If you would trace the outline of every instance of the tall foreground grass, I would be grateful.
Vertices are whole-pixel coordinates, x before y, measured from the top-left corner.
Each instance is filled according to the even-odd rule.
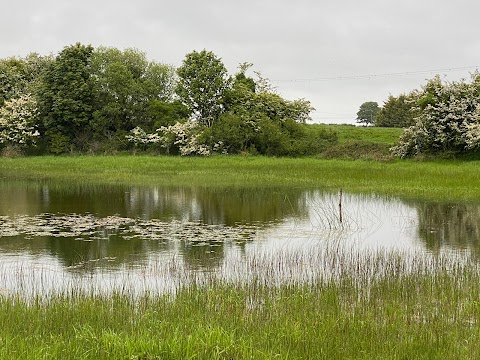
[[[191,158],[148,156],[73,156],[71,157],[37,157],[8,159],[0,157],[0,178],[26,180],[48,180],[70,184],[115,184],[149,186],[252,187],[262,187],[266,186],[283,187],[321,188],[336,191],[342,187],[346,192],[361,193],[369,193],[435,200],[480,200],[480,163],[476,161],[433,161],[429,162],[407,161],[379,162],[368,161],[328,160],[309,158],[296,159],[284,158],[217,156],[209,158]]]
[[[253,259],[250,265],[252,278],[247,281],[232,281],[231,277],[215,276],[199,279],[186,286],[178,286],[176,293],[134,295],[128,288],[101,294],[75,288],[45,297],[24,298],[13,295],[0,296],[0,359],[401,359],[473,359],[480,358],[480,273],[478,264],[471,258],[433,257],[378,253],[357,253],[326,251],[313,262],[305,263],[305,255],[288,255],[258,267]],[[290,276],[292,266],[297,271],[302,268],[306,276],[301,282]],[[285,275],[282,282],[273,281],[279,273]]]

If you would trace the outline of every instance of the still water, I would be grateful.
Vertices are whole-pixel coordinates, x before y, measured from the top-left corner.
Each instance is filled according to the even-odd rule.
[[[403,253],[421,253],[429,256],[466,254],[476,256],[480,253],[480,204],[424,202],[368,195],[342,194],[340,207],[340,195],[319,190],[260,188],[230,188],[218,189],[196,188],[156,188],[101,186],[63,186],[55,184],[23,183],[3,181],[0,185],[0,293],[48,293],[72,288],[87,288],[99,291],[130,288],[139,291],[163,292],[178,287],[194,278],[216,274],[225,279],[244,279],[255,276],[251,268],[260,269],[265,263],[269,269],[279,267],[278,276],[302,277],[303,265],[282,260],[293,254],[303,261],[319,259],[307,256],[327,247],[354,249],[359,252],[399,250]],[[276,274],[270,270],[269,276],[275,278]]]

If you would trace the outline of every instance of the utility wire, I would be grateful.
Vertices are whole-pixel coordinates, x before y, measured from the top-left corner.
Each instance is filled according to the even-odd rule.
[[[468,70],[478,70],[479,66],[468,66],[464,67],[456,67],[426,70],[415,71],[399,72],[386,73],[363,75],[340,76],[330,77],[304,78],[302,79],[288,79],[272,80],[272,82],[306,82],[329,81],[354,80],[361,80],[368,79],[385,77],[404,76],[408,76],[424,74],[443,72],[450,72]]]

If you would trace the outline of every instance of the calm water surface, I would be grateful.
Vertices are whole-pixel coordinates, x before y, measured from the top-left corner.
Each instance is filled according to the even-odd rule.
[[[310,263],[309,268],[315,267],[319,257],[311,256],[328,247],[353,249],[358,252],[392,250],[434,256],[441,254],[465,254],[476,256],[480,253],[480,204],[421,202],[376,196],[343,194],[341,210],[339,193],[326,193],[320,190],[256,188],[252,189],[157,188],[89,186],[67,186],[2,181],[0,185],[0,293],[63,291],[71,286],[93,288],[97,291],[127,287],[141,291],[166,291],[196,278],[213,274],[226,278],[246,280],[265,264],[278,264],[278,271],[266,275],[275,278],[285,276],[303,278],[304,264],[288,263],[290,254]]]

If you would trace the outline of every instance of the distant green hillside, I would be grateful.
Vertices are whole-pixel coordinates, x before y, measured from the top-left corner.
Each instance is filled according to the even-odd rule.
[[[369,141],[367,142],[386,144],[392,146],[397,142],[404,129],[398,128],[365,127],[361,126],[349,125],[341,125],[311,124],[310,127],[320,129],[334,131],[338,134],[339,143],[342,143],[353,140],[358,141]]]
[[[326,158],[364,159],[371,160],[380,160],[385,161],[393,158],[390,153],[389,148],[396,144],[404,129],[396,128],[362,127],[351,125],[337,125],[315,124],[309,124],[309,128],[311,132],[332,131],[336,133],[338,137],[338,143],[325,149],[320,156]]]

